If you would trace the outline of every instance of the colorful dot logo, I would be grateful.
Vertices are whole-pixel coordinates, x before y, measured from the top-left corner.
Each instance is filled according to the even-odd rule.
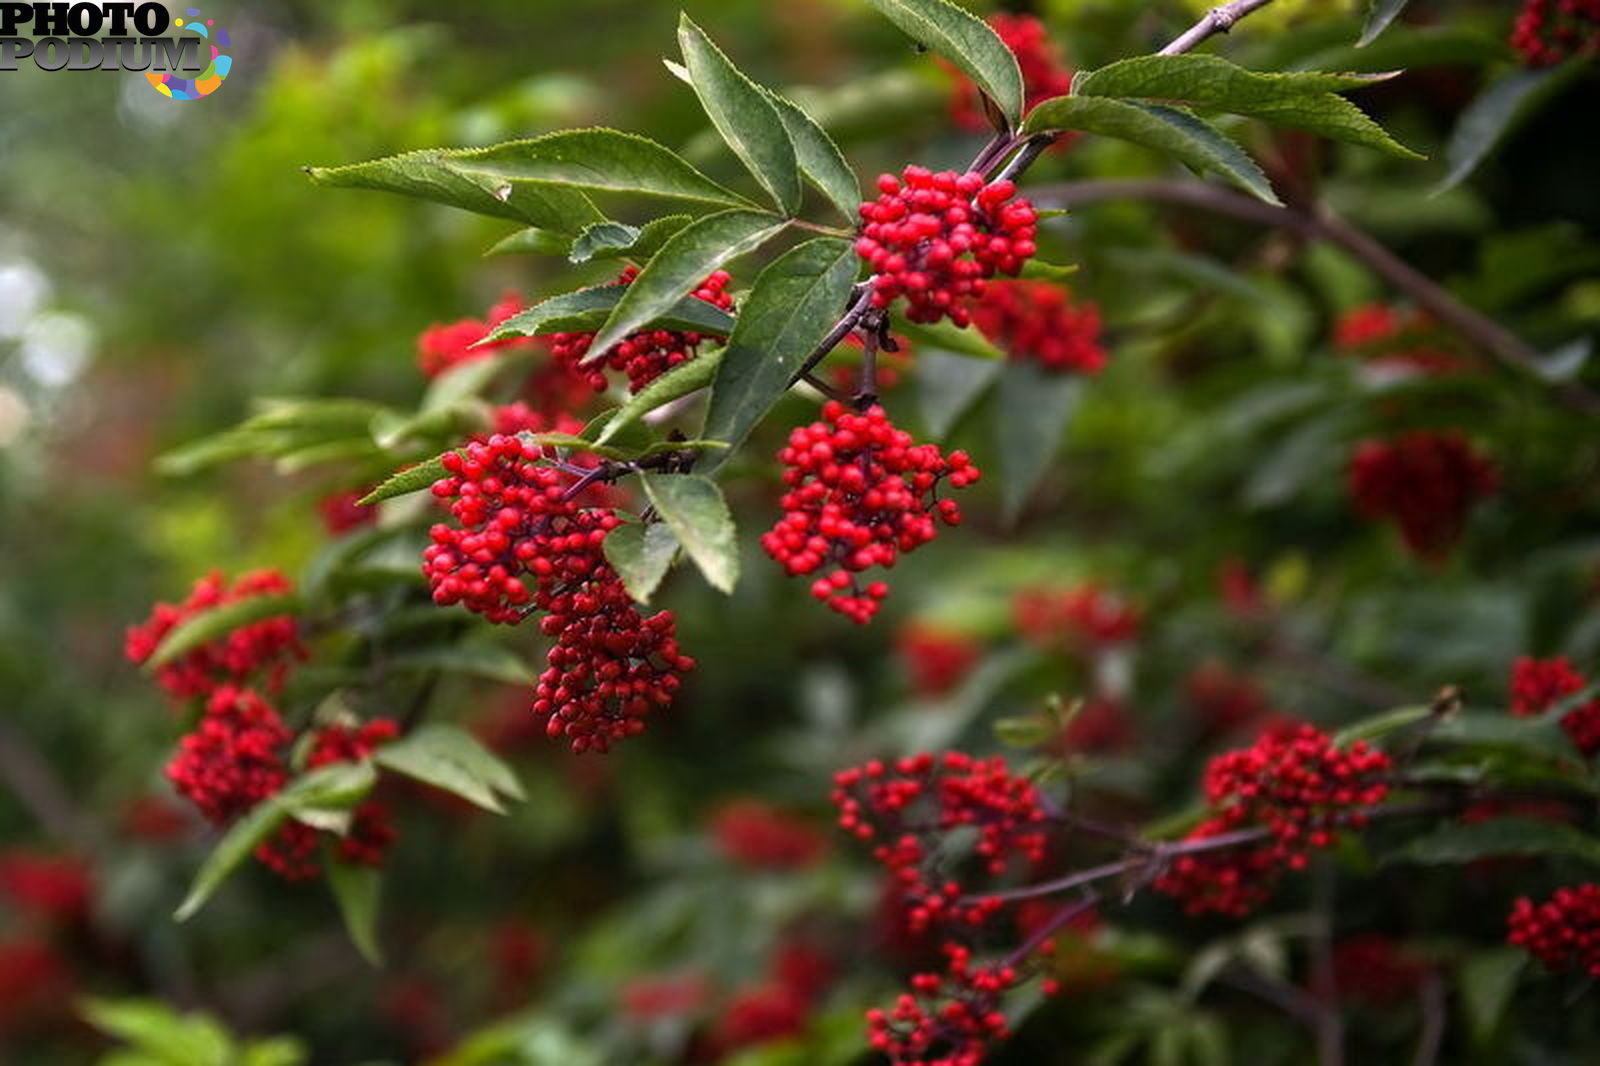
[[[177,72],[146,72],[145,77],[158,92],[172,99],[186,101],[200,99],[213,93],[230,74],[232,58],[223,51],[231,46],[229,32],[224,28],[215,26],[213,19],[200,19],[201,9],[187,8],[185,12],[186,18],[175,18],[173,26],[201,37],[201,46],[210,48],[210,61],[204,70],[192,78],[181,77]]]

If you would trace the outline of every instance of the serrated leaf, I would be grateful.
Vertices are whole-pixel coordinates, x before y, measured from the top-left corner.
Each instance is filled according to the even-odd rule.
[[[738,579],[739,561],[735,528],[726,503],[718,486],[704,475],[669,475],[642,473],[640,477],[648,499],[711,585],[724,593],[731,593]]]
[[[924,345],[977,359],[1005,362],[1007,358],[1006,354],[992,343],[975,327],[958,327],[946,320],[933,324],[916,323],[901,319],[896,321],[894,331],[911,341],[920,350]]]
[[[766,92],[739,70],[686,14],[680,14],[678,37],[691,85],[716,130],[759,184],[767,191],[781,211],[792,216],[799,210],[801,195],[800,177],[795,150],[778,110]]]
[[[1002,363],[992,359],[978,359],[934,348],[919,347],[916,356],[916,378],[921,416],[934,438],[942,439],[999,374]]]
[[[704,352],[662,374],[616,409],[595,440],[596,444],[606,444],[637,423],[646,414],[710,384],[725,356],[725,348]]]
[[[1407,6],[1409,0],[1370,0],[1368,12],[1365,19],[1361,35],[1357,42],[1357,47],[1365,47],[1382,34]]]
[[[625,258],[640,262],[647,261],[668,238],[693,220],[693,216],[685,214],[672,214],[653,220],[640,227],[621,227],[632,232],[631,238],[625,241],[619,240],[616,231],[607,231],[603,234],[593,226],[594,236],[589,243],[580,247],[582,236],[574,242],[568,260],[577,264],[600,258]],[[622,225],[610,222],[611,227]]]
[[[385,660],[384,668],[392,672],[440,672],[464,674],[511,684],[530,685],[536,682],[536,673],[522,657],[502,645],[478,641],[471,641],[452,645],[418,649],[399,654]]]
[[[1081,395],[1082,378],[1049,372],[1030,362],[1008,361],[1001,370],[994,412],[994,431],[1001,468],[1001,492],[1003,509],[1008,519],[1014,519],[1052,464]]]
[[[670,527],[661,522],[648,524],[629,522],[612,529],[603,543],[603,550],[607,561],[618,574],[631,597],[641,603],[647,603],[666,574],[680,545]]]
[[[1572,825],[1532,818],[1507,817],[1472,823],[1456,821],[1443,825],[1424,835],[1413,839],[1384,858],[1384,864],[1411,863],[1430,865],[1461,864],[1499,857],[1520,855],[1565,856],[1600,866],[1600,840]]]
[[[163,666],[205,644],[244,626],[269,618],[293,615],[301,609],[301,599],[292,593],[266,596],[255,596],[208,609],[186,620],[168,632],[146,662],[146,669],[153,670]]]
[[[1393,77],[1393,73],[1342,73],[1319,71],[1255,72],[1217,56],[1201,53],[1167,55],[1146,55],[1118,61],[1078,75],[1074,82],[1074,95],[1101,97],[1144,97],[1165,100],[1179,100],[1226,110],[1284,102],[1304,96],[1359,88]]]
[[[434,482],[448,475],[441,455],[407,468],[392,475],[357,502],[362,506],[371,506],[381,501],[431,487]]]
[[[612,284],[591,287],[551,297],[499,323],[480,343],[489,343],[510,337],[533,336],[558,332],[592,332],[603,326],[638,280],[631,286]],[[677,298],[667,301],[635,328],[655,327],[725,336],[733,327],[733,317],[715,305],[688,295],[691,285]],[[591,346],[591,351],[603,354],[604,350]],[[694,283],[704,279],[703,273]]]
[[[509,182],[469,167],[475,155],[497,151],[492,149],[425,149],[366,162],[332,167],[309,167],[305,170],[316,184],[384,191],[456,207],[484,215],[518,221],[556,233],[572,233],[589,223],[605,218],[584,193],[571,188],[531,182]]]
[[[499,240],[484,253],[486,257],[519,254],[533,254],[566,255],[571,245],[571,237],[536,227],[527,227],[516,231]]]
[[[423,727],[398,741],[380,747],[371,758],[380,766],[452,793],[494,813],[504,813],[498,795],[520,800],[524,798],[522,788],[510,768],[469,734],[455,727],[436,724]]]
[[[333,854],[331,849],[326,849],[323,864],[329,886],[337,904],[348,935],[364,959],[375,967],[382,965],[382,954],[377,935],[377,924],[382,883],[382,871],[366,864],[348,862]]]
[[[1447,173],[1433,191],[1436,195],[1461,183],[1491,154],[1500,143],[1544,102],[1565,87],[1586,64],[1585,58],[1574,58],[1560,65],[1536,70],[1515,70],[1496,79],[1462,111],[1448,140],[1445,151]]]
[[[1177,108],[1099,97],[1066,96],[1044,101],[1028,115],[1023,131],[1030,133],[1054,130],[1080,130],[1126,140],[1175,158],[1194,170],[1219,174],[1267,203],[1280,204],[1261,169],[1231,140],[1203,119]]]
[[[985,22],[964,9],[946,0],[868,0],[876,9],[916,41],[948,60],[968,76],[995,105],[1013,128],[1021,121],[1024,104],[1024,86],[1015,55]]]
[[[796,372],[832,328],[844,310],[858,266],[850,241],[819,237],[790,249],[762,270],[742,307],[713,384],[702,436],[726,442],[736,448],[790,386]]]
[[[591,344],[586,363],[603,359],[611,347],[632,333],[656,321],[686,301],[713,306],[688,296],[713,270],[761,245],[788,224],[769,213],[732,209],[698,219],[669,238],[623,293]]]
[[[614,249],[630,246],[637,238],[640,232],[637,227],[614,221],[608,220],[587,225],[572,241],[569,254],[570,263],[579,264],[589,261],[598,253],[604,253]]]
[[[858,179],[834,141],[822,127],[798,105],[774,91],[768,90],[768,95],[777,110],[793,146],[801,173],[852,226],[857,222],[862,199]]]

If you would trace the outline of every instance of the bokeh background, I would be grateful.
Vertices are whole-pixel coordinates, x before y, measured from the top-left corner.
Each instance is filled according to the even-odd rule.
[[[1126,201],[1087,207],[1050,225],[1050,257],[1082,265],[1073,292],[1101,307],[1111,366],[1086,387],[1056,463],[1014,524],[985,485],[965,526],[896,569],[893,609],[863,631],[820,609],[754,550],[755,534],[775,516],[774,479],[761,458],[808,404],[782,408],[727,488],[747,547],[742,586],[727,600],[680,572],[665,595],[701,668],[677,709],[609,758],[575,758],[516,729],[525,691],[462,678],[442,686],[438,713],[471,724],[515,758],[531,799],[499,819],[420,799],[410,805],[385,887],[387,966],[373,971],[348,945],[325,891],[248,871],[187,926],[167,919],[211,838],[173,803],[160,772],[179,726],[121,648],[125,628],[209,570],[303,569],[329,537],[315,504],[351,478],[338,464],[284,470],[259,462],[163,477],[156,456],[239,421],[259,397],[352,395],[409,408],[421,392],[414,340],[429,325],[477,315],[509,290],[529,299],[586,276],[551,260],[483,255],[510,225],[371,193],[313,187],[301,170],[425,146],[474,145],[591,123],[644,132],[728,176],[690,93],[665,70],[680,4],[655,2],[233,3],[210,10],[236,40],[234,73],[212,98],[178,105],[130,74],[0,73],[0,859],[51,868],[45,906],[0,899],[0,1062],[88,1062],[111,1045],[78,1017],[77,996],[144,997],[211,1012],[237,1033],[291,1035],[312,1062],[580,1063],[714,1061],[845,1063],[860,1057],[860,1011],[894,986],[872,927],[878,893],[867,863],[828,831],[828,774],[870,753],[954,744],[993,749],[995,720],[1030,715],[1048,695],[1105,697],[1101,732],[1075,739],[1075,771],[1119,817],[1151,816],[1193,794],[1196,761],[1222,740],[1197,717],[1193,672],[1204,667],[1247,679],[1264,707],[1332,724],[1460,685],[1492,706],[1516,654],[1562,652],[1592,664],[1599,648],[1596,434],[1537,378],[1507,374],[1442,331],[1428,342],[1478,362],[1480,372],[1382,391],[1331,350],[1334,322],[1361,304],[1404,302],[1343,253],[1222,217]],[[1336,209],[1544,351],[1600,329],[1600,222],[1593,72],[1567,80],[1468,183],[1431,197],[1452,123],[1477,90],[1515,63],[1505,44],[1513,4],[1416,2],[1377,58],[1352,52],[1358,5],[1282,3],[1226,42],[1241,63],[1412,70],[1358,100],[1431,160],[1417,164],[1240,128],[1275,177]],[[864,176],[904,164],[958,165],[977,142],[948,123],[949,75],[855,0],[684,0],[682,4],[751,73],[814,106]],[[1226,1030],[1229,1062],[1298,1062],[1295,1024],[1225,999],[1203,1008],[1173,992],[1201,944],[1236,930],[1188,928],[1157,900],[1097,931],[1084,996],[1034,1016],[1006,1061],[1076,1062],[1123,1031]],[[1489,443],[1506,481],[1446,565],[1425,567],[1350,506],[1342,471],[1355,439],[1396,423],[1457,425]],[[1078,68],[1152,50],[1196,16],[1183,1],[1048,0],[1031,5]],[[1030,643],[1014,621],[1018,591],[1090,581],[1138,608],[1137,637],[1076,657]],[[1452,966],[1497,943],[1493,915],[1448,926],[1449,887],[1400,892],[1378,873],[1352,921],[1426,943]],[[734,1050],[724,1040],[731,1006],[799,944],[827,990],[801,1021],[768,1026],[789,1042]],[[1037,182],[1167,174],[1163,161],[1119,142],[1088,139],[1036,167]],[[1530,1022],[1473,1061],[1577,1062]],[[1217,575],[1272,606],[1270,625],[1231,612]],[[953,434],[984,463],[992,420],[980,411]],[[1384,1049],[1410,1016],[1384,1014],[1351,1038]],[[1291,982],[1299,964],[1293,932],[1260,934]],[[917,678],[928,656],[961,661],[953,688]],[[913,380],[889,391],[890,408],[915,423],[921,409]],[[959,650],[908,651],[919,625]],[[740,850],[740,816],[765,845]],[[1526,1018],[1561,1007],[1529,993]],[[275,1044],[259,1061],[293,1061],[294,1048]]]

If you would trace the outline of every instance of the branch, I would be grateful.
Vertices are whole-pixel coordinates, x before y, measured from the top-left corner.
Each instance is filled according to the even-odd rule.
[[[1199,182],[1158,179],[1136,179],[1071,182],[1031,188],[1028,195],[1039,205],[1067,206],[1121,199],[1137,199],[1177,204],[1284,229],[1341,247],[1449,328],[1508,367],[1539,379],[1538,353],[1492,319],[1460,302],[1441,286],[1405,262],[1371,236],[1323,207],[1308,211],[1274,206],[1223,188]],[[1569,383],[1556,389],[1557,395],[1570,405],[1588,413],[1600,413],[1600,397],[1578,384]]]
[[[1269,3],[1273,0],[1231,0],[1231,2],[1212,8],[1193,26],[1158,52],[1159,55],[1174,55],[1187,52],[1216,34],[1226,34],[1237,21]]]

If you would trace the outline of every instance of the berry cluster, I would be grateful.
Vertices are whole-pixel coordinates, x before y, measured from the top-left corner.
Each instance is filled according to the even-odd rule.
[[[933,172],[914,165],[905,167],[899,179],[885,173],[878,180],[879,198],[861,205],[862,229],[854,247],[873,270],[872,306],[888,309],[901,295],[907,299],[907,319],[931,324],[947,317],[959,327],[971,321],[969,302],[985,293],[985,280],[999,274],[1015,276],[1035,251],[1036,214],[1029,201],[1014,198],[1016,187],[1009,179],[986,184],[979,173]]]
[[[1510,41],[1528,67],[1542,67],[1554,65],[1576,54],[1587,54],[1600,51],[1600,0],[1526,0],[1516,19]]]
[[[520,400],[509,404],[497,406],[490,413],[491,435],[513,436],[519,433],[563,433],[575,435],[581,432],[585,425],[582,421],[563,411],[550,412],[532,407],[525,401]]]
[[[1389,791],[1384,776],[1393,766],[1388,756],[1359,741],[1343,752],[1336,748],[1328,735],[1304,723],[1265,731],[1252,747],[1221,754],[1208,763],[1204,785],[1212,816],[1186,838],[1198,842],[1243,829],[1266,829],[1267,840],[1228,852],[1181,855],[1154,886],[1183,900],[1190,914],[1211,910],[1240,917],[1266,898],[1273,877],[1283,869],[1304,869],[1310,850],[1329,847],[1339,827],[1365,825],[1366,809],[1382,801]]]
[[[204,695],[219,685],[243,682],[259,671],[266,671],[265,685],[269,691],[280,691],[290,665],[307,657],[292,617],[285,614],[246,624],[156,669],[156,681],[174,698],[185,699]],[[156,603],[149,620],[127,630],[125,648],[127,659],[140,665],[149,659],[170,632],[198,614],[257,597],[282,595],[293,591],[290,582],[277,571],[266,570],[243,575],[230,587],[216,570],[197,581],[189,596],[180,604]]]
[[[626,374],[632,392],[637,392],[667,371],[695,357],[699,346],[707,337],[696,332],[650,329],[628,335],[593,365],[582,366],[596,334],[592,332],[557,333],[545,337],[557,362],[599,392],[608,387],[604,369],[608,367]],[[732,276],[719,269],[706,278],[690,295],[724,310],[733,310],[732,296],[726,290]],[[628,286],[639,275],[636,267],[628,266],[613,284],[617,286]]]
[[[1389,937],[1375,933],[1367,933],[1341,940],[1334,945],[1332,960],[1335,986],[1340,996],[1346,996],[1376,1007],[1392,1006],[1414,996],[1427,976],[1428,967]]]
[[[740,800],[729,803],[716,812],[712,820],[712,833],[719,851],[731,861],[748,868],[781,870],[798,870],[813,866],[825,851],[825,841],[810,822],[781,812],[758,800]]]
[[[1395,522],[1410,552],[1428,562],[1441,561],[1462,533],[1468,513],[1477,501],[1493,493],[1498,485],[1498,473],[1493,463],[1472,448],[1462,434],[1451,432],[1413,431],[1389,440],[1366,440],[1356,448],[1347,471],[1350,491],[1361,511],[1370,517]]]
[[[30,913],[51,922],[68,924],[87,917],[93,890],[90,868],[83,860],[70,856],[56,856],[23,851],[13,851],[0,855],[0,896],[15,913]]]
[[[920,696],[937,697],[949,693],[967,677],[979,659],[981,649],[971,637],[958,631],[944,629],[927,623],[914,622],[904,626],[896,636],[896,650],[910,679],[913,690]]]
[[[1040,281],[1011,281],[991,283],[970,311],[974,325],[991,341],[1006,351],[1011,360],[1033,362],[1054,373],[1098,374],[1108,359],[1100,338],[1101,322],[1097,307],[1092,303],[1072,303],[1069,292],[1061,287]]]
[[[1210,737],[1218,737],[1262,721],[1273,713],[1268,701],[1258,684],[1250,677],[1235,673],[1215,660],[1204,663],[1192,671],[1185,680],[1185,695],[1197,718],[1204,734]]]
[[[1526,950],[1548,969],[1557,973],[1575,971],[1592,978],[1600,976],[1600,884],[1585,883],[1576,886],[1557,889],[1549,899],[1537,904],[1527,897],[1517,898],[1510,913],[1508,943]]]
[[[1030,110],[1044,100],[1068,94],[1071,90],[1072,72],[1063,62],[1043,23],[1033,16],[998,14],[988,17],[988,24],[1015,56],[1024,82],[1026,109]],[[988,124],[979,105],[979,91],[968,77],[951,67],[956,79],[950,103],[951,117],[958,126],[975,131],[985,129]]]
[[[330,535],[337,536],[376,522],[379,513],[375,509],[358,503],[367,494],[360,490],[346,490],[328,495],[319,500],[317,505],[325,529]]]
[[[1511,680],[1511,713],[1518,716],[1530,716],[1544,713],[1566,698],[1587,687],[1588,681],[1564,656],[1541,661],[1524,655],[1514,663]],[[1574,744],[1588,758],[1600,751],[1600,697],[1575,707],[1562,716],[1560,724]]]
[[[419,335],[416,346],[418,366],[423,375],[431,379],[456,365],[489,356],[501,351],[528,347],[533,343],[530,337],[513,337],[482,345],[477,345],[500,324],[524,309],[520,299],[513,294],[508,294],[490,309],[485,320],[465,319],[452,323],[432,326]]]
[[[277,710],[254,691],[225,684],[211,693],[194,731],[180,739],[178,751],[166,767],[166,775],[175,787],[212,825],[226,825],[281,789],[289,776],[283,753],[293,737]]]
[[[646,713],[670,702],[693,661],[678,650],[673,614],[665,610],[646,618],[637,610],[617,574],[604,562],[603,539],[622,522],[612,510],[585,506],[579,490],[583,483],[569,472],[544,464],[540,446],[516,437],[496,435],[444,456],[446,474],[431,489],[459,524],[434,524],[422,566],[438,605],[460,604],[494,622],[516,623],[533,608],[547,612],[539,626],[555,641],[548,654],[549,668],[539,677],[533,708],[551,736],[567,736],[575,751],[605,751],[613,741],[641,732]]]
[[[711,1045],[717,1056],[727,1056],[740,1049],[796,1035],[802,1032],[812,1016],[816,1003],[834,980],[836,967],[832,958],[797,939],[789,939],[779,944],[768,961],[768,976],[764,981],[736,993],[724,1006],[711,1035]]]
[[[1333,341],[1336,348],[1345,353],[1365,357],[1373,367],[1424,374],[1440,374],[1463,370],[1467,364],[1455,353],[1428,346],[1427,336],[1431,331],[1431,322],[1427,316],[1416,312],[1406,313],[1389,305],[1373,303],[1358,306],[1343,313],[1335,323]]]
[[[821,421],[795,428],[778,458],[785,467],[784,482],[789,488],[780,501],[785,514],[760,540],[765,551],[793,577],[831,569],[812,584],[812,596],[860,624],[874,617],[889,588],[880,580],[861,587],[853,576],[873,566],[892,567],[901,553],[909,552],[936,537],[936,517],[949,525],[960,524],[960,508],[953,499],[937,499],[938,483],[947,479],[953,488],[962,488],[978,480],[980,473],[963,451],[952,452],[947,458],[932,444],[913,444],[910,435],[894,426],[880,406],[857,413],[834,401],[823,406]]]
[[[923,972],[911,976],[909,991],[900,995],[890,1010],[872,1009],[867,1012],[869,1044],[897,1066],[979,1066],[989,1044],[1007,1037],[1009,1025],[1000,1005],[1002,995],[1018,983],[1019,974],[1013,966],[975,967],[969,950],[953,943],[944,946],[946,965],[944,972]]]
[[[1143,618],[1139,609],[1116,594],[1093,583],[1086,583],[1062,589],[1028,589],[1018,594],[1013,601],[1013,614],[1018,628],[1031,642],[1051,646],[1064,644],[1079,649],[1124,643],[1138,638]]]

